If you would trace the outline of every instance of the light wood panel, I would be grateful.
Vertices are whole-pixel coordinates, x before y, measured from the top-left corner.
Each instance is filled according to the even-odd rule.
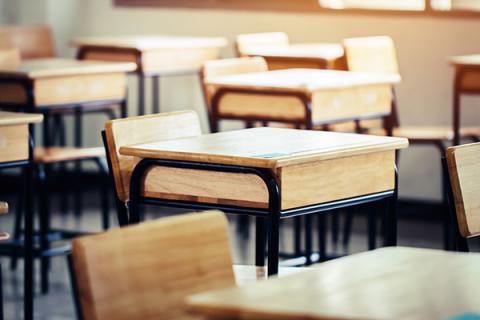
[[[243,287],[223,289],[199,294],[189,297],[187,301],[193,313],[214,319],[253,319],[257,320],[316,319],[446,319],[471,313],[480,313],[480,307],[478,303],[480,274],[480,254],[465,254],[423,249],[397,247],[381,249],[333,260],[296,275],[261,282]]]
[[[237,35],[235,43],[237,51],[239,56],[244,57],[252,55],[251,52],[260,49],[266,49],[274,47],[287,47],[290,41],[287,34],[283,32],[267,32],[265,33],[259,33],[243,34]]]
[[[381,85],[379,84],[390,85],[397,84],[400,80],[399,75],[381,74],[370,74],[366,73],[326,70],[304,69],[292,69],[288,70],[282,70],[242,74],[210,78],[206,80],[207,84],[218,87],[233,88],[238,88],[252,90],[268,90],[286,92],[286,91],[303,92],[310,94],[317,91],[336,89],[355,88],[360,86]]]
[[[227,220],[221,212],[206,212],[163,218],[156,221],[106,232],[102,234],[80,238],[73,241],[72,246],[73,263],[79,289],[81,305],[85,318],[94,320],[111,319],[196,319],[186,312],[184,305],[184,299],[187,295],[207,290],[227,287],[235,284],[228,237]]]
[[[24,160],[28,160],[28,152],[29,148],[28,139],[29,139],[28,124],[17,124],[19,125],[0,126],[0,145],[2,152],[0,152],[0,162],[6,162]]]
[[[0,126],[3,126],[16,125],[34,123],[38,123],[42,122],[43,118],[43,114],[26,113],[14,112],[10,112],[0,111]]]
[[[46,58],[44,59],[35,59],[23,60],[18,68],[14,70],[0,70],[0,77],[5,78],[19,78],[34,79],[65,76],[75,76],[97,74],[129,72],[135,70],[135,65],[131,63],[114,63],[94,61],[81,61],[73,59],[55,58]]]
[[[251,58],[246,57],[242,58],[237,58],[216,60],[208,61],[202,66],[201,79],[207,106],[209,113],[211,112],[211,100],[217,88],[206,85],[207,79],[222,76],[237,74],[260,72],[267,71],[268,67],[264,59],[260,57],[255,57]],[[243,107],[249,107],[248,104]]]
[[[480,143],[472,144],[448,148],[447,153],[447,157],[450,179],[454,196],[457,219],[461,235],[465,237],[477,236],[480,235],[480,203],[478,196],[480,189]]]
[[[124,201],[128,200],[131,172],[139,160],[133,156],[126,155],[119,152],[120,148],[125,146],[142,143],[146,143],[177,138],[197,136],[201,135],[201,128],[197,114],[193,111],[183,111],[181,112],[175,112],[121,119],[110,121],[106,123],[105,128],[109,153],[112,164],[113,173],[117,194],[120,200]]]
[[[347,59],[348,68],[350,71],[386,74],[399,74],[398,64],[395,45],[391,37],[385,36],[378,36],[376,37],[369,37],[345,39],[343,42]]]
[[[9,206],[7,202],[1,202],[0,200],[0,214],[7,214],[9,211]]]
[[[18,83],[17,79],[24,81],[29,81],[33,82],[34,98],[34,103],[38,106],[61,104],[66,104],[89,101],[123,99],[126,94],[126,73],[135,69],[135,64],[119,63],[80,61],[69,59],[49,58],[51,59],[36,59],[23,61],[16,70],[0,70],[0,79],[5,80],[0,86],[0,103],[26,104],[28,95],[25,87]]]
[[[279,184],[282,196],[281,209],[284,210],[394,189],[395,149],[407,147],[408,143],[406,139],[357,135],[353,134],[273,128],[255,128],[243,130],[226,132],[195,137],[161,141],[131,146],[121,147],[120,154],[134,157],[168,159],[238,165],[252,167],[271,168]],[[257,176],[250,174],[239,174],[194,170],[166,168],[157,167],[150,170],[144,180],[143,195],[155,198],[235,205],[254,208],[268,208],[268,192],[264,182]],[[130,177],[133,163],[122,172],[123,177]],[[127,190],[129,180],[123,180],[127,183],[122,187]]]
[[[326,123],[356,117],[379,116],[389,114],[391,110],[391,101],[392,97],[391,86],[400,80],[399,75],[384,75],[308,69],[291,69],[276,71],[251,73],[235,75],[214,77],[204,80],[210,93],[220,89],[242,89],[245,93],[228,92],[223,95],[219,103],[218,111],[220,117],[249,117],[253,118],[272,117],[289,120],[300,120],[305,118],[305,107],[303,102],[294,95],[277,95],[276,93],[304,94],[306,99],[310,99],[310,105],[313,123]]]
[[[28,125],[31,123],[37,123],[43,121],[43,116],[39,114],[32,114],[8,112],[0,112],[0,162],[5,162],[27,160],[29,155],[29,134]]]
[[[8,69],[15,70],[20,64],[21,59],[20,55],[20,51],[16,48],[10,48],[4,49],[0,48],[0,69]]]
[[[289,166],[280,169],[279,175],[281,183],[281,209],[288,209],[343,199],[395,189],[395,151],[393,151],[372,153],[304,164]]]
[[[36,163],[53,163],[65,161],[80,160],[84,159],[101,158],[105,158],[105,149],[100,147],[96,148],[86,148],[64,147],[51,147],[45,148],[41,147],[37,147],[34,151],[34,159]]]
[[[210,171],[156,167],[149,171],[145,178],[142,195],[149,197],[176,200],[180,200],[211,203],[242,206],[257,208],[268,208],[268,192],[264,182],[258,176],[250,174],[239,174]]]
[[[269,70],[277,70],[295,68],[333,69],[341,70],[345,69],[344,60],[344,49],[340,44],[326,43],[299,43],[295,44],[263,45],[252,46],[240,56],[259,56],[265,58],[268,64]]]
[[[293,165],[368,153],[386,151],[408,147],[408,140],[401,138],[384,137],[330,132],[299,130],[280,128],[271,128],[265,127],[223,132],[174,140],[156,141],[134,145],[127,145],[120,148],[120,154],[129,156],[158,158],[238,165],[254,167],[275,168]]]
[[[81,59],[87,59],[111,61],[125,61],[137,63],[137,69],[148,74],[190,72],[199,70],[204,62],[219,58],[220,49],[226,45],[226,39],[217,37],[207,38],[178,37],[168,36],[129,36],[127,37],[106,37],[82,38],[74,40],[73,45],[84,51],[84,55]]]
[[[422,141],[431,141],[433,140],[448,141],[453,139],[454,135],[452,127],[433,127],[427,126],[423,127],[415,127],[404,126],[393,129],[393,136],[400,137],[404,137],[410,140]],[[460,129],[460,136],[463,138],[470,138],[473,136],[480,136],[480,127],[464,127]],[[369,130],[367,133],[375,135],[386,135],[386,131],[383,129],[379,129],[377,130]]]
[[[49,26],[43,25],[20,26],[16,25],[17,26],[0,26],[0,48],[15,48],[19,49],[22,59],[41,58],[47,58],[55,56],[54,43],[52,33]]]

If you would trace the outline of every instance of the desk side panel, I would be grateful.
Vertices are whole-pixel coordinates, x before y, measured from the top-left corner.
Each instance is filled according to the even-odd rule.
[[[126,95],[126,74],[122,73],[108,73],[104,74],[98,74],[71,76],[54,77],[37,79],[34,84],[35,98],[35,102],[37,106],[47,105],[64,104],[95,101],[123,99]]]
[[[312,98],[312,117],[314,122],[321,122],[323,123],[340,119],[348,119],[376,115],[383,115],[391,113],[391,105],[392,93],[390,85],[372,85],[370,86],[361,86],[350,88],[341,89],[323,90],[315,92]]]
[[[147,172],[144,184],[143,195],[148,197],[175,200],[180,200],[242,206],[256,208],[268,208],[268,192],[264,182],[258,176],[251,174],[228,173],[187,169],[182,169],[162,167],[155,167]]]
[[[137,54],[132,51],[113,50],[111,51],[97,50],[90,48],[85,53],[85,55],[81,58],[84,60],[109,61],[107,62],[128,62],[137,63]]]
[[[299,98],[291,96],[259,95],[254,93],[250,94],[226,93],[221,99],[219,103],[218,113],[220,118],[225,117],[234,117],[258,119],[265,118],[272,118],[293,121],[305,121],[305,107]]]
[[[29,139],[28,124],[22,124],[20,125],[0,126],[0,162],[7,162],[24,160],[28,159],[28,143]]]
[[[463,90],[468,91],[480,91],[480,67],[464,67],[461,74],[461,80],[460,78],[458,85],[461,92]]]
[[[220,48],[185,48],[183,49],[174,49],[152,50],[142,52],[142,56],[143,72],[155,74],[156,73],[170,73],[199,71],[201,67],[206,61],[218,59],[219,58]]]
[[[279,174],[281,182],[282,202],[282,210],[310,205],[375,193],[394,189],[395,175],[395,150],[378,152],[328,160],[280,168]]]

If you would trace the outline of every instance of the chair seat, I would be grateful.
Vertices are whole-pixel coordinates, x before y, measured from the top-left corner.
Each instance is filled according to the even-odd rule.
[[[9,207],[7,202],[0,202],[0,214],[7,214],[9,210]]]
[[[233,265],[236,283],[238,285],[243,285],[254,282],[267,279],[267,267],[259,267],[251,265]],[[278,276],[281,277],[286,276],[310,269],[305,267],[279,267],[279,271]]]
[[[36,163],[50,163],[68,161],[79,160],[83,160],[97,158],[101,158],[105,157],[105,151],[103,147],[87,148],[63,147],[52,147],[44,148],[38,147],[40,148],[35,148],[34,155],[34,159]]]
[[[395,128],[393,131],[393,136],[400,137],[404,137],[410,140],[425,141],[449,141],[453,140],[453,131],[451,127],[415,127],[405,127]],[[461,139],[462,138],[480,137],[480,127],[465,127],[460,130]],[[386,135],[386,131],[383,129],[376,129],[374,130],[369,130],[368,134],[379,135]]]

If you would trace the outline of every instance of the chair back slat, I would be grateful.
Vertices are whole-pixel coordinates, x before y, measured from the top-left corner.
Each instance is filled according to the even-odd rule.
[[[93,320],[122,319],[196,319],[186,311],[184,299],[189,295],[205,291],[218,289],[235,285],[227,228],[227,222],[223,212],[211,211],[164,218],[142,224],[109,231],[101,234],[75,239],[72,244],[72,261],[83,318]]]
[[[37,26],[0,26],[0,48],[16,48],[20,51],[21,59],[46,58],[55,57],[54,41],[50,27],[45,25],[39,25]]]
[[[201,135],[201,128],[198,116],[195,111],[182,111],[178,112],[173,112],[142,116],[113,120],[106,123],[105,128],[106,138],[112,173],[115,183],[115,187],[118,199],[125,202],[129,199],[130,177],[133,169],[139,160],[134,157],[120,155],[119,150],[122,146],[125,146],[180,138],[197,136]]]
[[[447,158],[448,168],[453,195],[456,213],[460,234],[464,237],[480,236],[480,143],[470,144],[447,148]]]
[[[251,51],[259,48],[263,48],[283,46],[289,46],[289,39],[287,34],[283,32],[269,32],[265,33],[242,34],[237,36],[236,39],[235,44],[237,52],[240,57],[248,56]]]
[[[343,43],[348,66],[348,70],[358,72],[378,73],[387,74],[399,74],[399,69],[395,45],[392,38],[387,36],[377,36],[373,37],[353,38],[343,40]]]
[[[4,49],[0,48],[0,68],[4,70],[13,70],[17,69],[20,64],[21,60],[20,53],[18,49],[14,48],[6,48]]]

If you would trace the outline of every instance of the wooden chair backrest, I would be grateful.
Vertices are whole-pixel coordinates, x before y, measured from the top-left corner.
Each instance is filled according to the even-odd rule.
[[[203,89],[209,114],[211,110],[211,98],[215,92],[215,88],[209,88],[206,84],[206,80],[209,78],[239,74],[261,72],[268,70],[268,66],[264,58],[260,57],[244,57],[240,58],[236,58],[216,60],[209,61],[204,64],[202,70],[201,75],[202,89]]]
[[[7,202],[4,202],[0,201],[0,214],[7,214],[9,211],[9,207]]]
[[[250,51],[254,49],[261,48],[276,46],[289,46],[289,38],[287,34],[283,32],[269,32],[265,33],[241,34],[236,37],[235,46],[239,57],[247,56]]]
[[[217,211],[203,212],[164,218],[138,225],[113,230],[100,234],[75,239],[72,244],[72,261],[83,317],[90,320],[123,319],[194,319],[186,310],[184,300],[189,295],[205,291],[234,286],[235,282],[232,266],[226,219],[223,213]]]
[[[53,36],[50,27],[45,25],[39,25],[37,26],[0,26],[0,48],[16,48],[20,51],[21,59],[44,58],[55,57],[54,43]]]
[[[4,49],[0,48],[0,68],[2,69],[13,70],[17,69],[20,64],[21,60],[20,53],[18,49],[14,48],[6,48]]]
[[[469,144],[447,148],[447,158],[448,168],[455,206],[457,219],[460,233],[464,237],[480,236],[480,143]]]
[[[377,36],[373,37],[353,38],[343,40],[343,43],[349,71],[374,73],[395,74],[399,74],[399,69],[395,45],[392,38],[387,36]]]
[[[198,116],[195,111],[181,111],[179,112],[171,112],[113,120],[106,123],[105,130],[108,152],[111,164],[111,168],[115,183],[115,187],[118,199],[125,202],[129,199],[130,177],[133,169],[138,162],[138,158],[120,155],[119,151],[120,147],[137,144],[148,143],[158,141],[197,136],[201,135],[201,128]]]

